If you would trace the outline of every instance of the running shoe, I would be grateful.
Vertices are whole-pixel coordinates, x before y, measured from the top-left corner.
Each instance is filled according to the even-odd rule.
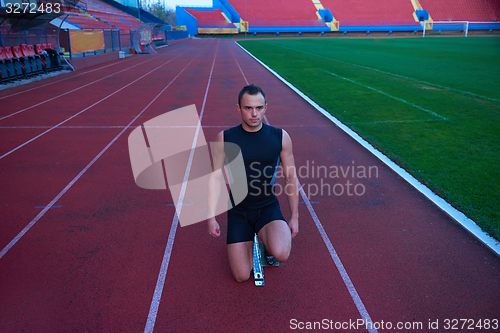
[[[264,257],[266,264],[266,265],[271,267],[275,265],[276,261],[276,258],[275,260],[274,256],[267,252],[267,250],[264,250]]]

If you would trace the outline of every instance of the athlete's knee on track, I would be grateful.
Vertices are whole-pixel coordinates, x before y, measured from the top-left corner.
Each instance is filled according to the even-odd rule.
[[[274,242],[276,243],[271,243],[266,246],[267,251],[279,262],[283,262],[287,261],[290,255],[291,249],[291,244],[286,242]]]
[[[290,249],[286,248],[282,248],[276,250],[272,253],[275,259],[279,262],[284,262],[288,260],[290,253]]]
[[[237,265],[232,267],[231,268],[231,273],[234,279],[238,282],[244,282],[250,279],[251,273],[251,266],[247,267],[246,265]]]
[[[233,276],[236,281],[242,283],[240,282],[245,282],[249,280],[251,272],[233,272]]]

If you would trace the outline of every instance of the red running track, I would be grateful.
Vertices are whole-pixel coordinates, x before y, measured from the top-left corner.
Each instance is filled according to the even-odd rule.
[[[156,332],[280,332],[293,330],[294,323],[330,320],[338,325],[369,318],[382,333],[390,322],[395,327],[400,321],[416,329],[393,329],[400,332],[445,332],[445,319],[500,319],[500,259],[450,218],[229,40],[188,40],[160,50],[158,54],[133,57],[0,92],[0,175],[1,179],[0,196],[0,332],[41,332],[64,331],[93,332],[137,332],[152,329]],[[226,214],[219,216],[223,234],[218,240],[208,236],[205,223],[175,229],[173,201],[168,191],[142,190],[135,185],[128,156],[127,135],[145,121],[177,108],[196,103],[206,138],[213,138],[220,130],[240,123],[236,109],[237,93],[247,82],[261,85],[268,95],[268,123],[286,129],[292,137],[297,166],[327,166],[372,168],[372,177],[361,178],[351,174],[332,179],[299,173],[301,183],[309,195],[316,185],[324,185],[324,194],[310,195],[310,207],[300,203],[300,234],[294,239],[291,259],[277,268],[265,269],[266,287],[258,288],[250,281],[240,284],[232,281],[225,253]],[[344,195],[327,194],[327,185],[344,184]],[[285,196],[279,196],[286,218],[289,214]],[[430,330],[427,323],[439,320],[439,330]],[[347,180],[352,194],[357,184],[358,195],[347,194]],[[344,325],[344,331],[367,331]],[[159,269],[169,259],[165,276]],[[324,227],[323,238],[317,225]]]

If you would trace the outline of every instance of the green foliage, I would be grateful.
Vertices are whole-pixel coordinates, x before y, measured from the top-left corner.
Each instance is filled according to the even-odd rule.
[[[175,26],[176,25],[175,20],[176,22],[175,15],[175,10],[173,10],[165,6],[163,2],[158,1],[157,3],[150,3],[146,4],[146,8],[142,8],[158,18],[166,22],[171,25]]]

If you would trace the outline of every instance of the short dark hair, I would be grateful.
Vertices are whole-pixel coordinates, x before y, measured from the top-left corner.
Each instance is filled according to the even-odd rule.
[[[259,93],[261,93],[264,98],[265,102],[266,100],[266,96],[262,88],[252,84],[251,84],[244,87],[243,88],[240,92],[238,98],[238,104],[241,108],[241,100],[243,96],[245,93],[251,95],[256,95]]]

